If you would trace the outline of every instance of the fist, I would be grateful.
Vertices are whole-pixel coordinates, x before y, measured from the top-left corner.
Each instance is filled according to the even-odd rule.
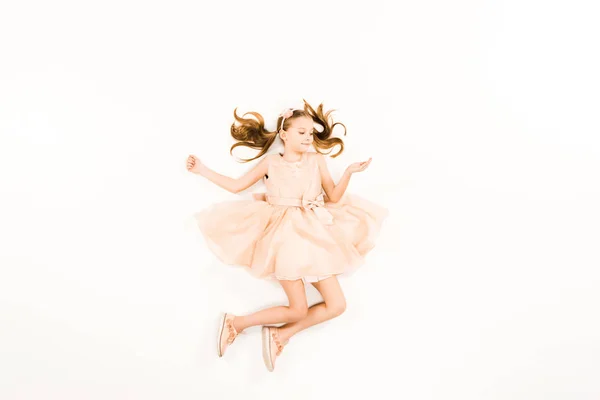
[[[348,165],[347,171],[352,174],[352,173],[364,171],[370,164],[373,158],[369,158],[367,161],[354,163],[349,166]]]
[[[197,157],[193,155],[189,155],[186,161],[186,169],[191,172],[196,174],[200,173],[203,167],[202,163]]]

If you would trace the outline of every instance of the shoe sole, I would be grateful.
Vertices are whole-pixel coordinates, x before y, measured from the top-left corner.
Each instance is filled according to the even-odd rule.
[[[263,360],[268,370],[272,372],[274,368],[271,359],[271,344],[269,332],[269,328],[263,326],[262,331],[262,348]]]
[[[221,325],[219,331],[217,343],[217,352],[219,357],[222,357],[223,355],[221,352],[221,340],[222,334],[225,326],[226,316],[227,318],[227,313],[225,313],[222,318]]]

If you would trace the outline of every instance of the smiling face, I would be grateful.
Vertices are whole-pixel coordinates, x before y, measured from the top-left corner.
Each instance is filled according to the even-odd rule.
[[[284,141],[286,149],[289,149],[296,152],[305,152],[313,145],[313,137],[314,123],[311,118],[302,116],[304,117],[299,117],[289,120],[289,125],[286,130],[281,130],[280,135]]]

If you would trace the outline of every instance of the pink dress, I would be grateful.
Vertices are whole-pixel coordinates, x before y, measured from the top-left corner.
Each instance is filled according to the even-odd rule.
[[[267,189],[266,201],[246,200],[236,200],[217,203],[194,215],[209,248],[225,264],[243,266],[255,277],[283,280],[302,279],[306,282],[313,282],[349,271],[363,264],[365,255],[374,247],[376,237],[388,213],[386,209],[356,195],[346,194],[337,203],[325,202],[316,153],[304,153],[300,162],[287,162],[280,154],[272,154],[267,174],[263,179]]]

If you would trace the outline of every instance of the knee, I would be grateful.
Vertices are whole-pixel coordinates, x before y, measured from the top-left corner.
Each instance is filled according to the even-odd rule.
[[[336,317],[341,315],[342,314],[343,314],[346,309],[346,305],[345,301],[340,301],[342,302],[336,302],[330,305],[327,305],[328,310],[329,310],[332,317]]]
[[[288,318],[289,322],[297,322],[303,319],[307,316],[308,312],[308,307],[306,306],[304,307],[293,307],[295,308],[290,307],[289,310]]]

